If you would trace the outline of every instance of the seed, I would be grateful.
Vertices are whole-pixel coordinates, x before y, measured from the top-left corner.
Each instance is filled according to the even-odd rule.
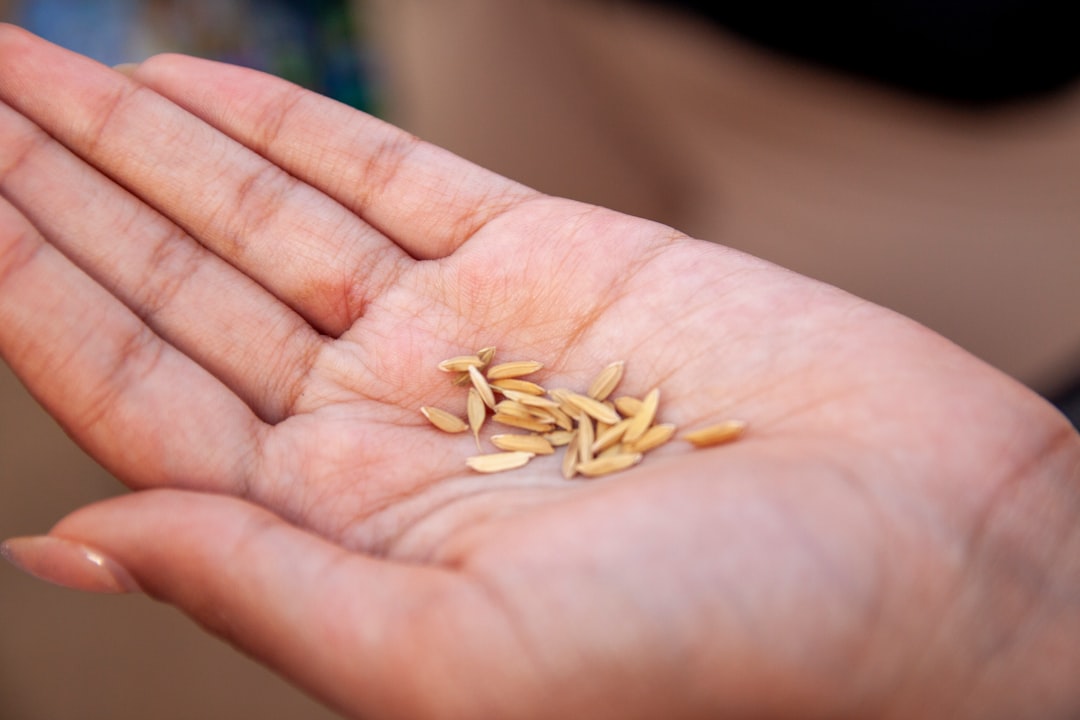
[[[425,406],[420,409],[422,413],[434,426],[443,431],[449,433],[459,433],[468,430],[468,425],[461,419],[449,412],[433,406]]]
[[[637,414],[640,410],[643,402],[637,398],[629,396],[622,396],[614,400],[614,404],[619,413],[624,417],[631,417]]]
[[[596,419],[613,425],[619,422],[621,418],[615,410],[601,402],[590,397],[571,392],[567,392],[565,396],[565,401],[572,406],[586,413]]]
[[[492,444],[498,449],[508,451],[520,451],[532,453],[538,455],[549,455],[554,453],[554,448],[549,441],[540,435],[506,434],[498,434],[491,437]]]
[[[659,388],[654,388],[644,398],[641,409],[633,416],[631,424],[627,429],[623,437],[623,441],[628,443],[636,440],[641,437],[648,428],[652,425],[657,411],[659,400]]]
[[[574,437],[574,433],[572,431],[560,429],[546,433],[544,436],[553,447],[559,447],[568,445]]]
[[[482,399],[478,390],[474,387],[470,387],[467,402],[467,413],[469,424],[473,432],[476,442],[478,451],[480,449],[479,438],[479,432],[487,416],[486,407]]]
[[[475,355],[463,355],[450,358],[439,363],[437,368],[444,372],[466,372],[469,367],[480,366],[484,364],[481,358]]]
[[[478,455],[466,458],[466,465],[475,471],[483,473],[494,473],[519,468],[528,463],[534,454],[528,452],[514,451]]]
[[[514,378],[533,373],[543,368],[543,364],[535,361],[514,361],[499,364],[491,367],[487,370],[487,379],[492,380]]]
[[[741,435],[747,426],[746,422],[739,420],[729,420],[691,432],[685,434],[683,438],[697,447],[707,447],[727,442],[735,439]]]
[[[528,419],[534,417],[529,408],[513,400],[502,400],[496,404],[494,410],[497,414],[500,413]]]
[[[623,453],[606,456],[578,464],[577,471],[588,477],[595,477],[626,469],[640,462],[642,458],[641,453]]]
[[[577,419],[577,430],[578,434],[577,441],[577,451],[579,463],[584,463],[593,459],[593,451],[592,447],[595,439],[595,433],[591,418],[582,410]]]
[[[623,444],[616,444],[600,452],[594,454],[594,459],[602,458],[625,453],[628,452]]]
[[[650,428],[636,440],[625,444],[624,447],[627,452],[640,453],[645,453],[669,441],[676,431],[676,426],[672,424],[657,424]]]
[[[479,393],[484,402],[487,407],[494,409],[496,403],[492,389],[478,369],[474,366],[470,366],[468,369],[469,376],[474,386]]]
[[[493,389],[506,390],[510,390],[537,396],[541,396],[545,394],[545,389],[541,386],[535,383],[517,378],[504,378],[489,382]]]
[[[603,369],[597,376],[590,385],[587,392],[588,396],[597,400],[603,401],[611,394],[622,378],[625,364],[622,360],[610,364]]]
[[[592,447],[593,453],[599,453],[618,444],[622,439],[625,432],[631,422],[631,419],[623,419],[602,432],[598,430],[597,435]]]
[[[531,417],[524,418],[503,413],[497,413],[491,418],[494,422],[509,426],[541,433],[548,432],[553,429],[553,424],[549,422],[544,422]]]
[[[490,364],[494,357],[496,352],[496,347],[492,346],[488,346],[477,351],[476,355],[482,362],[482,366],[485,367]]]
[[[573,432],[570,440],[566,447],[565,452],[561,466],[561,471],[564,478],[568,480],[573,478],[577,474],[578,456],[578,443],[579,433]]]
[[[504,396],[509,399],[529,407],[540,408],[559,408],[559,404],[557,401],[538,395],[531,394],[508,389],[503,392]]]

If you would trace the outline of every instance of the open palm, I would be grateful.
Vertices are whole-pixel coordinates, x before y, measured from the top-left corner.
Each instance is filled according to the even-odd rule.
[[[667,227],[530,191],[350,109],[252,71],[181,57],[156,57],[127,77],[6,27],[0,35],[0,353],[80,444],[138,493],[81,510],[61,523],[52,535],[99,549],[127,569],[143,589],[179,607],[334,706],[363,717],[422,717],[1017,716],[1018,707],[1060,717],[1077,708],[1080,548],[1077,532],[1080,438],[1041,400],[933,334],[880,308],[721,246],[689,239]],[[563,480],[554,456],[509,473],[478,476],[463,461],[476,452],[471,436],[440,434],[417,411],[422,404],[464,409],[464,393],[435,368],[440,359],[496,345],[500,359],[540,359],[544,385],[582,388],[608,361],[627,360],[621,392],[662,391],[661,418],[687,429],[734,416],[750,421],[748,436],[731,446],[697,451],[676,440],[628,471],[598,480]]]

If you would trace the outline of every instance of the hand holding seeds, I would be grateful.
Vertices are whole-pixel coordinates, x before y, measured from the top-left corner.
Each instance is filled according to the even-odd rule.
[[[347,717],[394,718],[1053,718],[1080,716],[1080,437],[1039,397],[914,323],[807,278],[654,223],[534,192],[364,114],[253,71],[176,55],[150,59],[127,77],[13,28],[0,25],[0,357],[86,452],[136,492],[95,502],[62,519],[46,535],[15,538],[4,556],[34,575],[86,590],[149,591]],[[48,464],[54,453],[22,439],[22,418],[0,425],[0,510],[33,493],[59,518],[76,500],[53,498],[82,479]],[[7,656],[33,660],[56,625],[52,602],[5,612],[25,633],[0,633]],[[8,512],[6,535],[31,531],[29,515]],[[99,717],[126,710],[125,680],[108,677],[119,704]]]

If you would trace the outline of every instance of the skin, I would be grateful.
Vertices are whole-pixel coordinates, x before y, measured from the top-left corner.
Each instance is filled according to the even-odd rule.
[[[98,590],[65,548],[92,548],[112,577],[168,602],[343,713],[363,718],[706,717],[1070,717],[1080,706],[1080,437],[1051,407],[1025,388],[905,318],[775,266],[644,220],[536,193],[346,107],[255,72],[180,56],[155,57],[124,75],[5,25],[0,42],[0,354],[41,402],[94,457],[137,492],[78,510],[41,540],[8,543],[10,559],[51,580]],[[742,440],[703,451],[674,440],[627,472],[596,480],[562,480],[557,457],[539,458],[521,470],[487,477],[465,470],[473,439],[432,429],[417,409],[431,403],[464,414],[464,393],[435,368],[440,359],[496,345],[501,359],[542,360],[540,383],[582,389],[608,361],[627,360],[621,395],[661,388],[661,419],[687,430],[736,416],[750,423]]]

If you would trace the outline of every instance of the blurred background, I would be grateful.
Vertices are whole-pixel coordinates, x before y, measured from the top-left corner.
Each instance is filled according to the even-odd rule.
[[[388,119],[459,154],[544,191],[614,207],[760,256],[902,312],[942,333],[1080,417],[1076,391],[1080,375],[1080,53],[1067,31],[1077,27],[1075,2],[992,0],[983,2],[685,3],[603,0],[374,0],[301,2],[285,0],[0,0],[0,18],[111,65],[166,51],[190,53],[259,68]],[[334,716],[174,612],[143,597],[97,597],[54,588],[25,577],[0,564],[0,720],[229,717],[266,719]],[[71,443],[0,363],[0,537],[41,532],[73,508],[125,490]]]

